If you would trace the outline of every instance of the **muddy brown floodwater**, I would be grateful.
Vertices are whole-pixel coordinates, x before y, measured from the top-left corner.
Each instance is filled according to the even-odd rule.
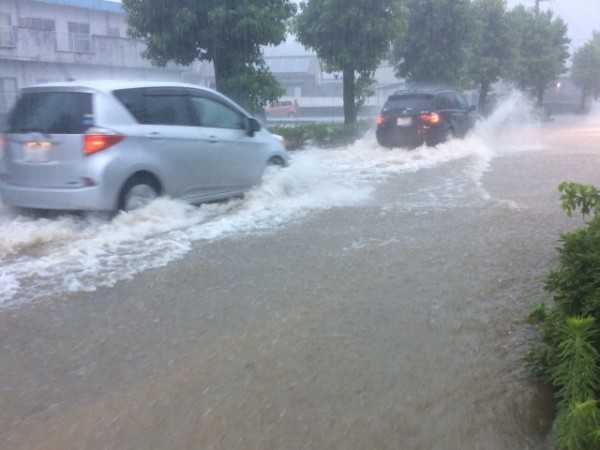
[[[469,156],[391,176],[376,185],[369,199],[359,204],[322,209],[269,230],[194,242],[190,253],[164,266],[146,271],[95,292],[37,293],[35,301],[14,303],[0,310],[0,448],[4,450],[58,449],[62,450],[299,449],[508,450],[545,448],[553,414],[550,392],[529,380],[521,360],[534,333],[524,320],[531,305],[544,299],[540,279],[553,262],[558,234],[578,224],[576,219],[566,219],[559,208],[556,186],[565,179],[600,184],[600,127],[566,118],[540,128],[519,128],[496,135],[494,156],[483,169]]]

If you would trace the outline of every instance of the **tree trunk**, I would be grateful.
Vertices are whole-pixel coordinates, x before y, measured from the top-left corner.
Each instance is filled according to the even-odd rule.
[[[225,64],[221,57],[220,53],[216,53],[214,57],[213,62],[215,77],[215,90],[222,92],[224,88],[226,76],[224,69]]]
[[[543,108],[543,104],[545,93],[545,87],[543,86],[537,86],[536,89],[536,96],[537,106],[541,108],[542,106]]]
[[[585,113],[588,94],[587,90],[585,89],[586,88],[582,89],[581,101],[580,105],[581,113]]]
[[[490,87],[489,83],[483,82],[480,87],[479,106],[478,104],[480,113],[485,115],[487,112],[487,101],[490,88]]]
[[[237,75],[239,61],[238,61],[230,55],[227,49],[220,49],[215,53],[213,61],[214,66],[216,90],[226,95],[230,96],[235,93],[230,92],[231,87],[229,82],[233,76]]]
[[[350,65],[343,68],[343,87],[344,109],[344,117],[346,125],[351,125],[356,123],[357,114],[356,111],[355,88],[355,71],[353,66]]]
[[[232,83],[232,79],[241,72],[239,62],[227,54],[227,50],[222,50],[222,52],[216,52],[213,61],[215,76],[215,89],[219,92],[227,96],[238,103],[243,106],[247,106],[246,101],[247,99],[245,90],[240,90],[240,86],[235,83]]]

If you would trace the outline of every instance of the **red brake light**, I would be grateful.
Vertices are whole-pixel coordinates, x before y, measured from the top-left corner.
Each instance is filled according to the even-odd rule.
[[[121,142],[126,137],[107,130],[91,129],[84,137],[84,144],[83,151],[85,155],[91,155],[107,149]]]
[[[440,115],[434,112],[435,113],[425,113],[420,115],[420,118],[423,123],[430,125],[436,125],[440,123],[441,119]]]
[[[5,135],[0,133],[0,154],[5,151],[5,149],[7,145],[7,140],[5,136]]]
[[[385,123],[385,119],[382,115],[378,115],[376,118],[376,125],[379,126],[383,125]]]

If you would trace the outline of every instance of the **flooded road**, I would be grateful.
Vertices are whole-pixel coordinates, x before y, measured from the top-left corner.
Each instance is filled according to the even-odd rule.
[[[578,224],[560,213],[556,188],[563,179],[600,184],[600,124],[564,118],[552,124],[503,127],[502,112],[465,141],[409,153],[378,149],[370,136],[349,148],[335,151],[311,150],[296,155],[291,168],[268,174],[265,184],[240,201],[194,208],[163,199],[141,212],[112,220],[96,216],[44,218],[24,216],[5,208],[0,211],[0,449],[7,449],[411,449],[544,449],[553,411],[548,393],[528,380],[521,361],[532,333],[523,320],[530,306],[544,298],[540,279],[552,262],[558,233]]]

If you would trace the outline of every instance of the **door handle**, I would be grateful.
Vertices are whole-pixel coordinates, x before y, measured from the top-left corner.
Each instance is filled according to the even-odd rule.
[[[160,133],[158,132],[151,132],[147,134],[147,137],[151,139],[161,139],[162,137]]]
[[[218,142],[218,138],[215,136],[209,136],[207,139],[209,143],[216,143]]]

